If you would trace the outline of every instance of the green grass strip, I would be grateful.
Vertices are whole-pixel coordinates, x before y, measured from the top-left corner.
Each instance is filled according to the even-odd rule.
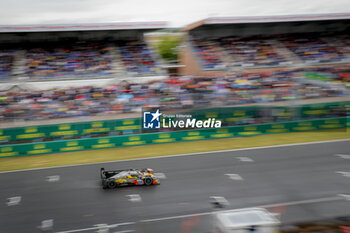
[[[233,138],[209,140],[188,142],[170,143],[131,147],[104,149],[54,154],[0,158],[0,171],[5,171],[47,167],[80,164],[99,162],[121,160],[159,156],[171,155],[212,151],[244,148],[266,146],[287,144],[328,140],[343,139],[350,138],[350,129],[338,129],[336,130],[330,130],[306,132],[300,132],[280,134],[274,134],[237,138]]]

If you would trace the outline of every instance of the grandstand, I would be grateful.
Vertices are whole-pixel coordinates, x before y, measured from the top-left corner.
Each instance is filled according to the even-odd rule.
[[[299,15],[289,16],[251,17],[209,18],[192,24],[183,29],[187,32],[187,36],[182,48],[180,56],[184,66],[181,70],[181,74],[186,75],[202,75],[209,72],[230,73],[248,69],[295,68],[306,67],[314,65],[323,65],[349,63],[350,59],[349,47],[349,28],[350,14],[340,14]]]
[[[337,101],[348,100],[350,83],[349,48],[348,25],[350,14],[334,14],[327,15],[286,16],[274,17],[210,18],[186,27],[187,35],[182,46],[180,76],[170,78],[163,69],[159,57],[143,37],[143,33],[165,27],[164,23],[136,23],[79,25],[22,26],[0,27],[0,41],[3,49],[0,58],[0,79],[3,83],[0,87],[0,122],[48,121],[66,118],[72,119],[78,117],[98,118],[104,120],[128,116],[137,117],[143,107],[156,107],[166,111],[242,105],[267,104],[284,101],[293,101],[334,97]],[[312,33],[323,36],[317,38]]]
[[[82,82],[73,80],[88,80],[86,84],[99,86],[112,82],[120,82],[124,80],[136,80],[141,81],[167,77],[166,72],[161,69],[161,64],[151,48],[142,37],[144,33],[163,28],[167,25],[163,22],[142,22],[138,23],[83,24],[61,25],[0,26],[0,79],[3,83],[1,90],[10,89],[13,85],[31,87],[35,86],[35,89],[46,89],[52,87],[67,87],[82,86]]]
[[[187,33],[180,50],[180,74],[185,76],[200,77],[201,81],[197,81],[201,89],[205,88],[205,81],[215,82],[205,96],[212,100],[203,105],[214,106],[273,103],[277,101],[288,101],[335,97],[344,97],[344,100],[348,100],[350,83],[349,70],[350,57],[349,48],[349,29],[350,14],[344,14],[330,14],[253,17],[220,17],[208,18],[189,25],[183,30]]]

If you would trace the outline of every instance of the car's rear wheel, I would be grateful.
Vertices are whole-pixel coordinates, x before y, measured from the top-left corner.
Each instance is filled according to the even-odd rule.
[[[152,184],[153,180],[152,178],[148,177],[144,179],[144,184],[147,185],[147,186]]]
[[[113,189],[117,187],[117,183],[113,181],[108,181],[107,183],[107,187],[111,189]]]

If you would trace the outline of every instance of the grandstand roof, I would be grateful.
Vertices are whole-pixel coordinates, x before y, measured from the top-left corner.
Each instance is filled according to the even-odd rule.
[[[166,27],[168,23],[161,21],[157,21],[153,22],[126,22],[118,23],[84,24],[65,24],[57,25],[59,24],[35,25],[0,25],[0,32],[6,33],[7,32],[48,32],[71,31],[86,31],[109,30],[140,30],[157,29],[161,29]]]
[[[185,31],[189,31],[204,25],[221,24],[232,24],[255,23],[261,23],[286,22],[309,21],[316,21],[333,20],[337,20],[350,19],[350,13],[334,13],[332,14],[314,14],[292,15],[268,16],[264,16],[242,17],[211,17],[191,24],[184,28]]]

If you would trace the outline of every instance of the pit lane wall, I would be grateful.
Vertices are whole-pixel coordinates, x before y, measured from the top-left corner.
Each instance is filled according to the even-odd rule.
[[[201,140],[212,139],[236,137],[255,136],[255,135],[281,133],[294,132],[300,132],[318,130],[332,129],[347,130],[346,127],[350,127],[350,118],[343,117],[334,118],[298,121],[279,123],[260,124],[252,125],[225,127],[218,129],[202,129],[168,132],[141,134],[126,135],[105,137],[84,139],[68,140],[34,143],[7,145],[0,146],[0,157],[24,156],[31,155],[56,153],[97,149],[134,146],[153,144]]]

